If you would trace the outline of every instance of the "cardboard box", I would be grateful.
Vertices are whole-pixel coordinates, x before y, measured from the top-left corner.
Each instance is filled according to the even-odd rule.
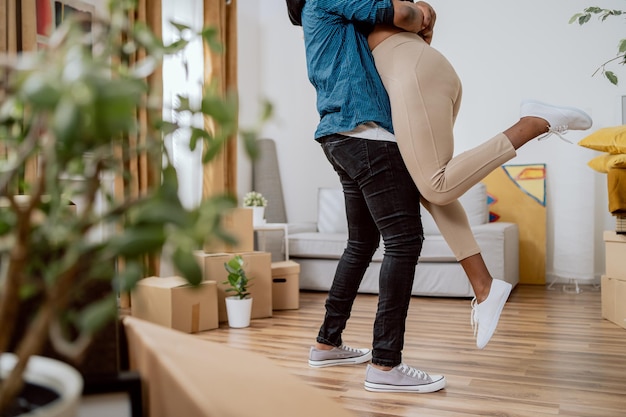
[[[610,277],[603,275],[601,278],[601,295],[602,317],[616,324],[621,327],[626,329],[626,280]]]
[[[237,243],[233,245],[230,245],[220,241],[211,240],[206,242],[203,249],[205,253],[222,253],[245,252],[250,252],[254,251],[254,240],[253,217],[253,212],[251,208],[235,208],[223,216],[222,221],[222,228],[236,239]]]
[[[291,261],[272,262],[272,296],[273,310],[278,310],[299,309],[299,280],[300,264]]]
[[[626,280],[626,235],[618,234],[613,231],[604,231],[604,237],[606,253],[606,276],[619,279]]]
[[[217,288],[216,281],[205,281],[198,287],[191,287],[184,278],[175,276],[173,277],[151,277],[140,280],[131,294],[131,312],[132,316],[188,333],[193,333],[218,328],[218,311]]]
[[[251,319],[270,317],[272,316],[272,291],[271,268],[271,253],[256,251],[252,252],[230,253],[207,253],[200,251],[196,251],[195,255],[203,271],[204,280],[216,281],[217,285],[218,309],[219,322],[223,322],[227,321],[227,316],[225,302],[225,297],[233,295],[225,291],[228,286],[222,283],[227,280],[228,273],[223,265],[234,256],[238,254],[242,256],[244,260],[244,269],[248,277],[252,279],[249,287],[249,291],[253,299]]]

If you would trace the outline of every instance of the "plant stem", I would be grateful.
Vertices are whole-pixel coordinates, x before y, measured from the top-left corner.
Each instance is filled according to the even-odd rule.
[[[16,352],[18,360],[8,377],[4,380],[0,386],[0,412],[8,407],[11,402],[19,392],[24,383],[22,377],[28,363],[29,358],[34,355],[40,354],[48,337],[48,329],[56,312],[61,310],[67,305],[69,298],[66,288],[71,288],[75,281],[78,275],[79,266],[75,265],[60,275],[48,292],[35,318],[28,328],[25,336],[17,347]]]

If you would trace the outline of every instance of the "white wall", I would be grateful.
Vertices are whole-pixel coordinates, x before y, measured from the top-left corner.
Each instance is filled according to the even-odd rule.
[[[624,27],[622,19],[585,25],[568,24],[569,17],[595,2],[584,0],[530,0],[522,2],[444,0],[431,0],[438,16],[433,46],[443,52],[455,67],[463,82],[464,90],[463,105],[455,128],[457,152],[463,151],[488,139],[517,120],[520,100],[526,97],[585,108],[594,118],[594,129],[621,124],[620,99],[626,87],[626,72],[617,67],[623,78],[622,86],[614,87],[598,76],[590,77],[599,64],[613,57]],[[316,196],[318,187],[339,186],[337,178],[312,137],[319,118],[315,109],[315,93],[307,79],[301,28],[290,26],[284,1],[268,0],[239,0],[239,73],[242,122],[248,121],[259,110],[255,108],[261,97],[270,99],[275,107],[275,118],[262,133],[276,141],[289,222],[312,221],[316,216]],[[614,228],[614,221],[607,211],[606,176],[590,170],[585,164],[595,153],[552,137],[546,141],[531,143],[522,149],[511,164],[547,163],[548,221],[548,279],[597,279],[604,270],[603,230]],[[620,0],[605,0],[598,3],[600,7],[620,9],[625,5]],[[249,190],[249,174],[240,179],[240,194]],[[572,132],[567,137],[575,143],[586,133]],[[239,172],[245,172],[245,162]]]

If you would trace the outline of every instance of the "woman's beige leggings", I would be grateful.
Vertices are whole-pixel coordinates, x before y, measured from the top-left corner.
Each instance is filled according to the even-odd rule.
[[[375,62],[390,99],[395,135],[404,161],[422,196],[422,204],[431,213],[441,232],[458,260],[479,253],[480,249],[473,236],[464,210],[457,199],[491,172],[516,155],[516,151],[506,136],[502,132],[481,145],[453,157],[454,147],[453,127],[460,106],[462,91],[461,83],[453,67],[444,56],[425,42],[416,34],[401,32],[386,39],[373,50]]]

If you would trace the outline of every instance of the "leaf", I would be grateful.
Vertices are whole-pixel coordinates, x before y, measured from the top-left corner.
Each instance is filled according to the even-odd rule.
[[[36,72],[29,76],[25,81],[21,87],[21,91],[31,103],[34,107],[50,109],[55,107],[61,98],[62,92],[59,87],[61,87],[48,80],[44,73],[40,72]]]
[[[604,74],[607,79],[614,85],[617,85],[618,83],[618,77],[611,71],[605,71]]]
[[[177,247],[172,255],[172,260],[176,268],[191,285],[198,285],[203,281],[202,271],[195,256],[190,252],[179,247]]]
[[[240,133],[241,138],[243,142],[246,153],[253,160],[257,158],[260,152],[257,140],[257,135],[255,131],[242,130]]]
[[[155,225],[171,223],[183,227],[188,226],[188,220],[187,213],[181,205],[164,200],[157,200],[142,206],[131,214],[133,223],[138,226],[141,225]]]
[[[165,200],[169,202],[182,207],[178,194],[179,186],[178,179],[178,175],[175,168],[170,164],[163,169],[162,174],[162,179],[160,187],[158,190],[157,197],[161,197]]]
[[[22,102],[16,97],[6,97],[4,102],[0,103],[0,123],[4,124],[4,123],[13,121],[18,120],[22,117],[24,108]]]
[[[139,280],[143,278],[143,270],[141,265],[137,262],[128,262],[124,265],[124,269],[114,278],[113,283],[116,292],[129,292],[135,288],[136,284]]]
[[[186,96],[181,95],[177,95],[176,97],[176,101],[175,110],[178,112],[184,112],[186,111],[195,112],[195,109],[192,108],[191,105],[189,98]]]
[[[180,39],[178,40],[173,42],[165,47],[165,53],[169,55],[174,54],[185,49],[189,43],[190,42],[184,39]]]
[[[269,101],[265,100],[263,104],[263,108],[261,116],[261,121],[263,122],[269,120],[270,118],[273,114],[273,104]]]
[[[134,38],[138,43],[146,48],[152,56],[156,58],[161,59],[165,52],[165,48],[162,43],[161,39],[156,36],[148,26],[148,25],[141,21],[134,22],[134,25],[132,31]]]
[[[16,224],[16,217],[15,212],[3,209],[0,212],[0,237],[12,231]]]
[[[223,47],[221,43],[217,39],[217,35],[218,33],[216,28],[212,27],[208,27],[202,30],[200,34],[211,50],[217,53],[223,53]]]
[[[153,226],[151,227],[144,226],[136,229],[127,227],[120,235],[114,237],[109,241],[107,246],[117,255],[131,258],[146,254],[152,253],[162,248],[166,239],[166,235],[163,227],[159,226]]]
[[[90,304],[85,308],[81,312],[78,319],[78,327],[83,331],[89,334],[94,334],[103,328],[115,318],[117,313],[117,309],[116,294],[109,294],[108,296]]]
[[[81,115],[80,110],[76,104],[75,101],[68,97],[61,100],[55,110],[51,126],[56,136],[58,141],[65,149],[69,150],[74,149],[75,141],[79,140],[79,138],[81,131]]]
[[[623,40],[620,40],[618,45],[618,49],[620,53],[625,53],[626,51],[626,39],[621,39]]]
[[[228,261],[225,265],[226,268],[229,273],[238,273],[243,270],[242,269],[244,264],[244,260],[243,259],[240,255],[236,255]]]
[[[232,92],[223,99],[212,94],[206,95],[204,97],[201,104],[201,109],[202,113],[212,118],[215,122],[223,128],[230,128],[235,126],[236,122],[238,107],[237,98]]]
[[[131,75],[136,78],[145,78],[151,75],[160,64],[160,61],[150,55],[142,60],[138,61],[132,69]]]
[[[156,127],[159,131],[163,132],[163,135],[166,136],[175,132],[179,129],[179,126],[175,123],[162,120],[161,120],[157,122]]]
[[[602,8],[594,6],[593,6],[585,9],[585,12],[597,14],[602,12],[603,10]]]
[[[170,21],[169,23],[180,32],[185,32],[183,31],[191,30],[190,26],[180,23],[174,21]]]
[[[211,135],[204,129],[193,127],[191,129],[191,135],[189,143],[189,148],[192,152],[196,149],[198,140],[201,139],[207,139],[207,140],[211,138]]]
[[[571,17],[568,23],[571,24],[578,20],[582,15],[581,13],[577,13]]]

